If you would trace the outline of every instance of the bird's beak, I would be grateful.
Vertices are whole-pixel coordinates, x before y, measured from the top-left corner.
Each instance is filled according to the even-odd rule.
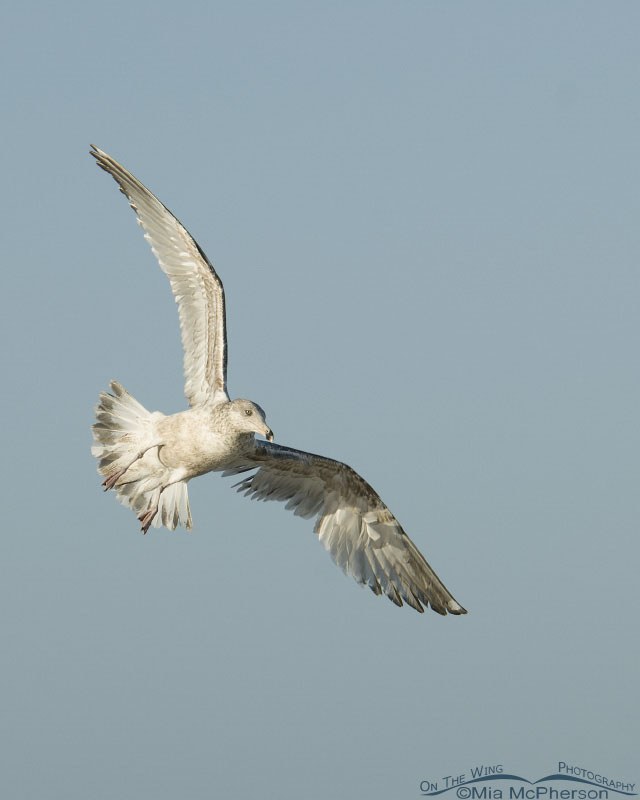
[[[274,435],[272,430],[271,429],[267,429],[265,433],[265,437],[267,441],[272,442],[274,438]]]

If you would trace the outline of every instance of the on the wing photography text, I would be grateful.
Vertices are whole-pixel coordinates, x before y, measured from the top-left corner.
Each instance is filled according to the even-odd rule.
[[[419,785],[423,796],[437,796],[452,791],[459,800],[607,800],[621,796],[633,796],[637,795],[635,782],[611,778],[601,772],[574,765],[560,760],[557,764],[557,771],[533,781],[514,774],[506,773],[502,764],[490,765],[477,765],[457,775],[448,775],[436,780],[422,780]],[[571,789],[566,786],[567,781],[572,784]],[[564,786],[553,785],[560,783]]]

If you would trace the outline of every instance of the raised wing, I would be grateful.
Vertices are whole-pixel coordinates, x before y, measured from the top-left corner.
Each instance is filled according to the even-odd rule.
[[[454,599],[377,494],[361,476],[341,462],[263,441],[256,441],[256,448],[253,454],[226,471],[225,475],[241,473],[258,467],[257,471],[236,484],[240,492],[255,499],[286,501],[286,508],[305,518],[316,517],[315,531],[335,562],[347,575],[351,574],[359,584],[367,585],[377,596],[383,592],[399,607],[404,601],[421,613],[428,606],[441,615],[468,613]]]
[[[92,144],[92,154],[98,165],[112,176],[128,199],[160,265],[169,278],[173,294],[178,305],[184,358],[185,394],[192,408],[208,401],[228,400],[226,385],[227,352],[224,291],[221,281],[204,253],[189,233],[173,215],[147,188],[110,156]]]

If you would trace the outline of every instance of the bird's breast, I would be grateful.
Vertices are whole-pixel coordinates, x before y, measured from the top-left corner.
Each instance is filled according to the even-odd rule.
[[[166,417],[158,424],[158,431],[163,442],[159,452],[159,458],[166,467],[173,469],[183,468],[190,478],[213,470],[222,468],[228,457],[229,448],[224,436],[212,429],[209,416],[197,410],[190,410]]]

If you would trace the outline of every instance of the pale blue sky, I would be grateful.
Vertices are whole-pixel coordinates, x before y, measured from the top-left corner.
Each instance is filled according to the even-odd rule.
[[[636,2],[129,2],[10,3],[2,12],[3,148],[4,520],[2,542],[2,688],[0,794],[6,798],[135,799],[418,797],[420,780],[463,772],[476,763],[496,763],[532,779],[551,773],[561,759],[638,783],[638,531],[639,373],[638,368],[640,67]],[[213,474],[190,484],[194,532],[155,530],[143,538],[132,514],[103,492],[89,450],[92,406],[110,378],[118,378],[146,407],[171,412],[184,407],[177,314],[167,285],[124,199],[87,154],[90,141],[119,159],[176,213],[216,264],[227,292],[231,394],[253,398],[265,408],[278,441],[345,460],[372,483],[469,614],[462,618],[419,615],[360,589],[334,566],[306,523],[275,504],[249,503]]]

